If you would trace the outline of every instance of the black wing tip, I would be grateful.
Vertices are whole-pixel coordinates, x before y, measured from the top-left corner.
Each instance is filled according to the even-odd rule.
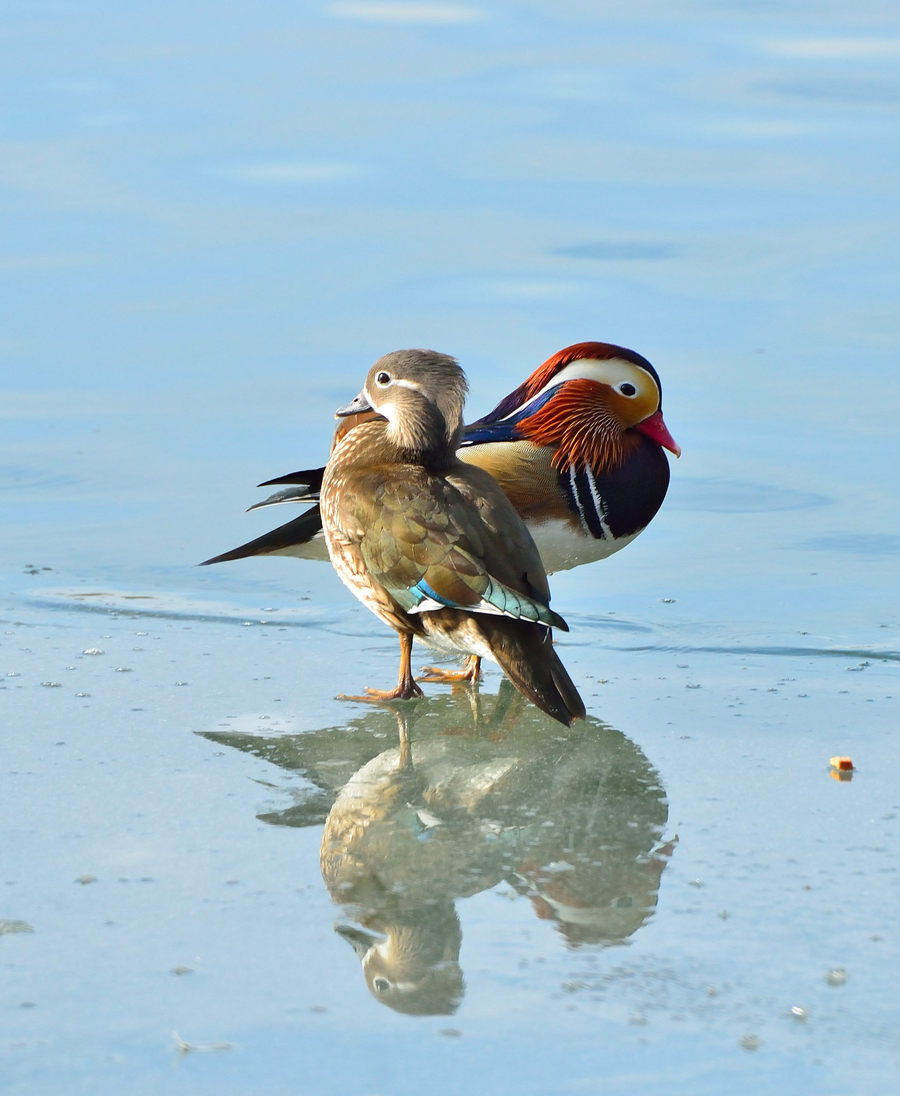
[[[198,566],[203,566],[236,560],[250,557],[283,553],[285,549],[299,547],[312,541],[322,533],[322,526],[319,505],[311,507],[300,516],[277,528],[233,549],[205,560]]]
[[[231,561],[242,558],[252,553],[243,552],[240,547],[202,561],[196,566],[207,566],[219,563]]]
[[[261,487],[283,485],[299,485],[318,490],[320,486],[324,472],[324,467],[320,468],[303,470],[290,473],[264,481],[256,486]]]
[[[570,629],[566,621],[558,614],[551,610],[549,610],[552,620],[553,627],[565,632],[569,632]]]

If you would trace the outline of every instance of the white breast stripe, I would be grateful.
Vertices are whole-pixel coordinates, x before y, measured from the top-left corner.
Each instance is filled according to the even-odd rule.
[[[592,535],[579,494],[576,479],[576,471],[574,465],[570,465],[569,470],[569,479],[572,491],[572,496],[577,508],[581,526],[585,533],[590,536]]]
[[[607,513],[604,501],[597,489],[597,485],[592,472],[588,465],[585,469],[585,473],[591,493],[595,509],[604,537],[612,539],[613,535],[607,521]]]

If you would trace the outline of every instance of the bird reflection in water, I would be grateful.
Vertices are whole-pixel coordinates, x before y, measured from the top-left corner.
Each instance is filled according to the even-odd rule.
[[[553,921],[569,947],[622,945],[648,920],[656,906],[661,875],[676,843],[662,840],[669,809],[659,775],[637,746],[615,729],[592,717],[567,730],[528,704],[504,681],[495,699],[469,689],[369,711],[342,727],[272,739],[231,732],[206,733],[207,738],[254,753],[305,776],[317,788],[285,811],[259,816],[269,824],[303,826],[324,823],[319,862],[326,887],[345,915],[335,930],[355,948],[372,995],[399,1012],[448,1015],[457,1009],[465,989],[459,957],[462,936],[455,902],[504,883],[529,899],[538,917]]]

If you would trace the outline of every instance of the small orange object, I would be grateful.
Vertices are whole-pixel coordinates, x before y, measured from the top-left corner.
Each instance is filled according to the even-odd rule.
[[[832,768],[841,771],[852,771],[854,767],[851,757],[841,756],[835,756],[830,758],[830,764]]]

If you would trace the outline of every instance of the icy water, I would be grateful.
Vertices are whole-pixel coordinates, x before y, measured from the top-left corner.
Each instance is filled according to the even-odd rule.
[[[5,1093],[453,1093],[888,1094],[900,1091],[900,897],[898,299],[900,16],[894,3],[632,3],[627,9],[593,3],[64,4],[37,1],[4,7],[0,168],[3,276],[0,601],[2,848],[0,880],[0,1089]],[[427,345],[458,356],[470,375],[474,418],[560,347],[588,338],[621,342],[650,357],[664,379],[666,421],[683,449],[666,503],[646,534],[615,558],[553,579],[554,604],[572,626],[558,648],[587,701],[590,718],[567,732],[517,701],[491,670],[478,695],[434,685],[402,715],[334,698],[395,679],[396,639],[340,586],[327,564],[270,558],[199,569],[194,564],[286,520],[285,510],[245,513],[260,480],[323,461],[335,407],[354,396],[371,361],[392,348]],[[837,780],[831,756],[852,757],[852,778]]]

